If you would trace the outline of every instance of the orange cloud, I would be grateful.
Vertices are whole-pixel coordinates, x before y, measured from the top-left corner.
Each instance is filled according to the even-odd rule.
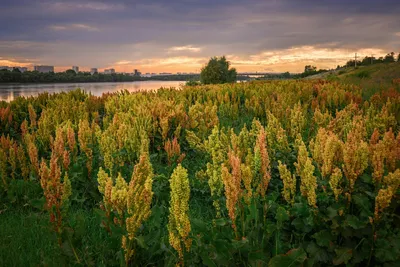
[[[357,52],[358,58],[361,59],[366,56],[374,55],[375,57],[384,56],[388,52],[381,49],[369,48],[354,50],[341,48],[325,48],[317,46],[299,46],[287,49],[277,50],[268,50],[248,56],[244,55],[230,54],[226,55],[227,59],[231,62],[232,66],[236,68],[238,72],[256,71],[261,72],[302,72],[305,65],[311,64],[321,68],[334,68],[338,65],[342,65],[354,58],[354,53]],[[133,72],[134,69],[139,69],[142,73],[151,72],[199,72],[209,59],[204,52],[195,54],[189,53],[201,48],[191,45],[179,47],[179,46],[171,48],[168,50],[190,52],[183,56],[174,56],[168,52],[161,56],[153,58],[137,59],[123,58],[110,64],[97,66],[101,72],[105,68],[113,68],[118,72]],[[15,66],[31,66],[34,64],[51,64],[51,62],[40,62],[32,60],[19,60],[0,58],[0,65]],[[80,70],[85,71],[89,71],[91,66],[89,61],[85,66],[80,65]],[[64,71],[72,66],[55,66],[55,71]],[[26,46],[22,42],[20,46]],[[336,44],[329,44],[330,47]]]
[[[75,24],[57,25],[50,25],[49,28],[55,31],[59,31],[74,30],[79,30],[94,31],[98,31],[100,30],[96,27],[85,24],[77,23]]]
[[[175,46],[168,49],[169,52],[176,52],[180,51],[187,52],[200,52],[201,50],[201,48],[200,47],[196,47],[191,45],[187,45],[185,46]]]
[[[267,69],[279,72],[285,71],[294,72],[300,72],[304,70],[304,66],[308,64],[316,65],[319,68],[335,68],[338,64],[342,65],[349,60],[354,59],[354,53],[357,52],[359,58],[372,55],[384,55],[385,51],[381,49],[360,49],[356,50],[344,49],[333,49],[310,46],[302,46],[282,50],[272,51],[266,51],[245,58],[233,55],[228,56],[228,60],[232,61],[232,65],[240,71],[264,71]]]
[[[0,57],[0,66],[4,66],[15,67],[19,66],[24,67],[28,67],[32,66],[33,62],[20,62],[16,60],[12,59],[5,59]]]

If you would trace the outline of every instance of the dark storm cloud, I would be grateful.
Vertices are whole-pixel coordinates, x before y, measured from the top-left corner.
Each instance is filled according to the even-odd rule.
[[[106,66],[121,60],[135,61],[153,58],[192,56],[207,57],[218,54],[231,54],[247,59],[264,51],[273,51],[303,46],[321,47],[335,49],[346,48],[350,49],[377,48],[392,50],[399,47],[399,37],[395,33],[400,31],[400,0],[368,1],[345,1],[311,0],[307,1],[287,0],[273,1],[251,0],[201,0],[111,1],[49,1],[6,0],[2,2],[0,13],[0,24],[5,25],[0,32],[0,57],[18,59],[32,58],[60,65],[75,62],[79,64]]]

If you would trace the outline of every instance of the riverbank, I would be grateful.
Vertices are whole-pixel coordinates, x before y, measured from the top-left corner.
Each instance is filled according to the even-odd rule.
[[[96,96],[100,96],[104,93],[109,93],[125,90],[132,92],[141,91],[157,90],[162,87],[167,88],[173,87],[174,88],[178,88],[185,84],[185,81],[135,81],[131,82],[105,82],[83,83],[16,83],[0,84],[0,100],[9,102],[20,96],[26,97],[39,95],[41,93],[46,92],[51,93],[68,92],[79,88]]]

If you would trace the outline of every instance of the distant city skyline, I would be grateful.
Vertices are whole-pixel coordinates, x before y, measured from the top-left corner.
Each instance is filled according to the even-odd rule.
[[[3,0],[0,12],[0,23],[7,26],[0,31],[0,65],[31,67],[35,65],[55,65],[55,71],[64,71],[74,65],[88,71],[95,67],[101,71],[112,68],[117,72],[129,72],[134,69],[139,69],[143,72],[198,72],[210,57],[224,55],[239,72],[251,71],[272,72],[301,72],[305,65],[315,65],[319,68],[333,68],[351,59],[356,51],[360,57],[373,55],[378,57],[392,51],[398,54],[400,49],[400,4],[399,0],[311,1],[284,0],[280,1],[246,0],[217,1],[207,0],[135,1],[131,2],[120,0],[111,1],[93,0],[47,1]]]
[[[11,71],[15,68],[19,69],[21,72],[28,71],[35,71],[35,70],[44,72],[48,72],[54,70],[54,72],[64,72],[68,70],[73,70],[76,72],[89,72],[93,74],[97,72],[100,73],[104,73],[108,74],[115,73],[127,73],[139,75],[142,74],[153,74],[151,75],[160,74],[199,74],[199,72],[166,72],[162,71],[158,72],[149,72],[143,73],[138,69],[134,69],[130,71],[118,71],[113,68],[103,69],[93,68],[82,68],[79,66],[75,66],[63,68],[61,69],[58,67],[50,65],[34,65],[30,67],[12,66],[0,66],[0,70],[2,69],[6,69],[10,71]]]
[[[249,68],[241,68],[237,61],[233,60],[228,57],[227,58],[236,69],[240,72],[269,72],[274,73],[290,71],[288,72],[303,72],[305,65],[316,65],[318,69],[330,69],[334,68],[338,65],[343,65],[350,60],[354,60],[355,53],[357,53],[357,60],[361,60],[365,57],[369,57],[372,55],[376,58],[383,57],[388,53],[393,51],[386,51],[382,49],[364,49],[362,50],[349,51],[341,55],[340,59],[336,59],[333,63],[318,64],[318,58],[316,58],[309,63],[305,64],[302,64],[298,67],[291,65],[287,68],[282,67],[276,69],[268,68],[268,63],[265,64],[266,68],[253,69]],[[140,69],[142,73],[149,73],[153,72],[158,73],[164,72],[179,73],[187,72],[188,73],[200,73],[202,67],[208,62],[209,58],[204,58],[204,62],[199,63],[199,67],[182,70],[182,68],[171,68],[165,67],[162,69],[157,65],[147,67]],[[5,65],[7,62],[9,67],[24,67],[28,70],[34,70],[34,67],[44,65],[46,66],[50,64],[43,64],[21,63],[5,60],[0,57],[0,65]],[[116,64],[115,66],[109,65],[111,66],[100,68],[96,68],[98,72],[103,72],[109,69],[113,69],[118,72],[134,73],[135,65],[123,66]],[[62,72],[72,68],[75,66],[58,66],[54,65],[54,72]],[[87,66],[76,66],[79,67],[79,71],[90,72],[95,67]],[[283,63],[275,63],[275,65],[286,65]],[[332,52],[326,51],[327,55]],[[319,51],[316,54],[323,52]]]

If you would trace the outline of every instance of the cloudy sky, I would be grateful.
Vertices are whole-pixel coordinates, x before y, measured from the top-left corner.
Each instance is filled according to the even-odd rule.
[[[31,66],[38,64],[56,65],[56,71],[64,70],[78,64],[83,70],[95,67],[101,69],[113,67],[118,71],[132,71],[135,67],[144,72],[174,72],[199,71],[209,58],[216,55],[226,55],[239,72],[250,71],[259,71],[276,72],[280,71],[301,72],[306,64],[312,64],[322,68],[330,68],[344,63],[357,53],[362,56],[371,55],[382,56],[391,51],[400,52],[400,0],[303,0],[156,0],[122,0],[104,1],[70,0],[66,1],[54,0],[1,0],[0,15],[0,65],[14,66],[18,65]]]

